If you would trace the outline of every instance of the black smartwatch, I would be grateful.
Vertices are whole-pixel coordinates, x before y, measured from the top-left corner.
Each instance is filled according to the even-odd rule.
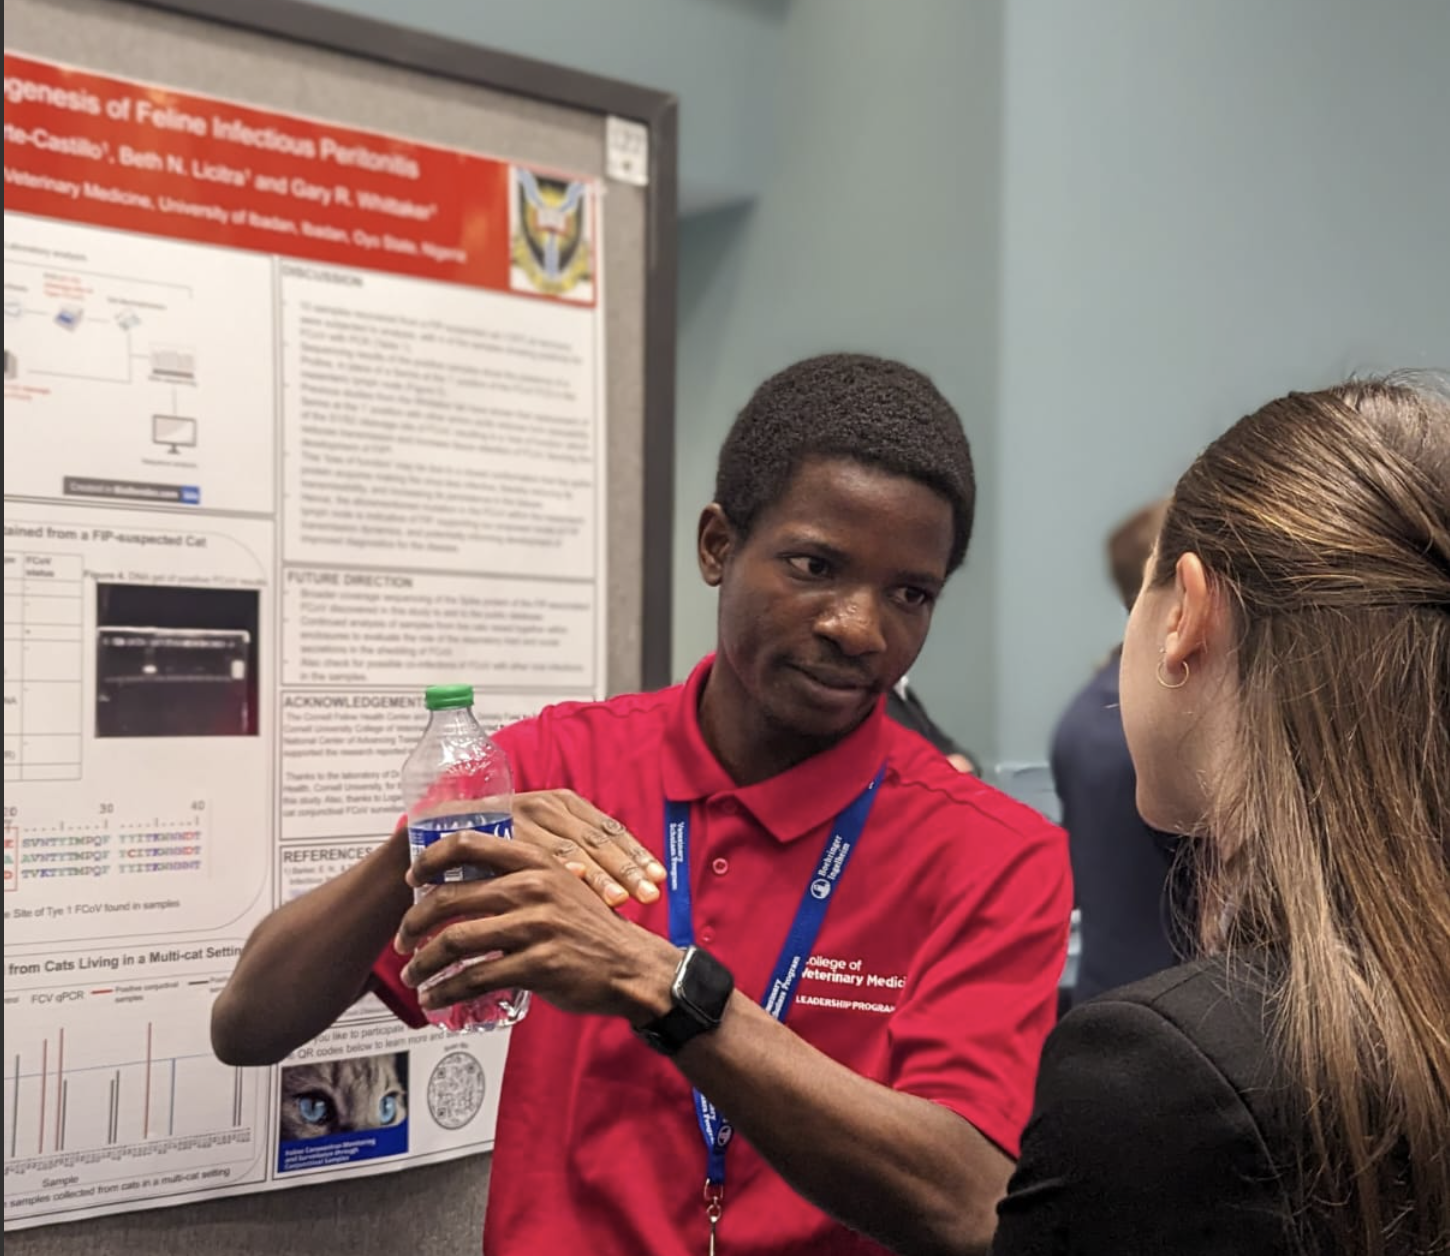
[[[719,1026],[734,986],[733,977],[729,970],[705,950],[692,945],[684,950],[671,987],[673,1007],[661,1017],[634,1030],[654,1050],[671,1057],[697,1035],[713,1030]]]

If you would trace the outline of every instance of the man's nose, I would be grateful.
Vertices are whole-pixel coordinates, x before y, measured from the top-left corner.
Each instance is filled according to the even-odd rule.
[[[818,634],[830,640],[847,656],[856,657],[880,653],[886,648],[881,609],[875,595],[859,592],[834,600],[817,621],[816,629]]]

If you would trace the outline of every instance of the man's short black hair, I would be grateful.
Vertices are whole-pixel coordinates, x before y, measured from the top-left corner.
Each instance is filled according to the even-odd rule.
[[[925,375],[899,362],[861,354],[830,354],[804,360],[782,370],[759,387],[735,421],[720,451],[714,497],[734,526],[747,536],[760,512],[780,499],[803,462],[811,456],[843,457],[919,481],[942,495],[953,508],[954,532],[947,573],[957,570],[965,556],[974,518],[975,482],[969,444],[956,411]]]

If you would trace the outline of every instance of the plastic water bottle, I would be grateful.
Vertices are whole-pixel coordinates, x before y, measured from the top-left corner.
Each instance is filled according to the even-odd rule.
[[[402,793],[408,816],[410,852],[414,860],[429,846],[457,830],[474,830],[507,838],[512,836],[512,776],[505,752],[483,732],[472,711],[474,692],[470,685],[446,685],[427,688],[424,696],[430,719],[421,740],[406,760],[401,773]],[[431,1022],[455,1032],[503,1028],[517,1023],[528,1012],[529,992],[507,988],[466,1002],[425,1012]],[[486,879],[490,874],[476,867],[451,868],[438,883]],[[423,984],[425,990],[488,955],[458,962]],[[433,890],[431,883],[415,889],[415,901]]]

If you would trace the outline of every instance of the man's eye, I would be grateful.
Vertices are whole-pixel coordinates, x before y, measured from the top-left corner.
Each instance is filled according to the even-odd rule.
[[[790,557],[786,560],[792,569],[804,575],[819,578],[828,575],[830,571],[830,564],[825,560],[816,556],[806,555],[797,555]]]
[[[906,586],[902,588],[898,594],[899,600],[905,605],[911,608],[925,608],[933,603],[933,594],[927,590],[917,587]]]

